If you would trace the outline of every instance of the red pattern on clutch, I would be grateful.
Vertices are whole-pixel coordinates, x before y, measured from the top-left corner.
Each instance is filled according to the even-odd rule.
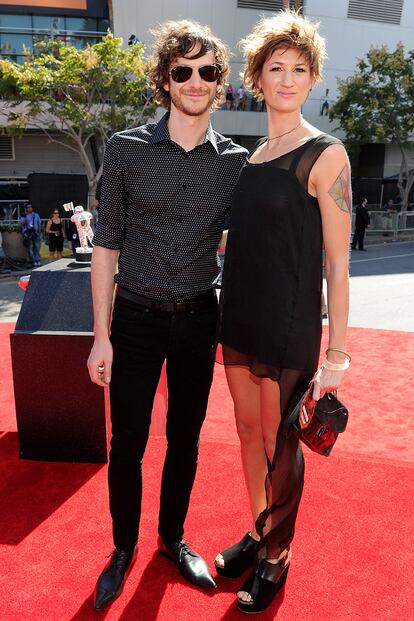
[[[345,431],[348,420],[348,411],[346,407],[337,397],[335,393],[327,393],[320,399],[316,401],[312,398],[313,386],[311,385],[296,406],[286,421],[285,428],[287,435],[292,433],[313,451],[326,456],[330,454],[339,434]]]

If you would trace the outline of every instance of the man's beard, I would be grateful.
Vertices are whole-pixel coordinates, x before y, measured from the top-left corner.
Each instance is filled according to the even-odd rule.
[[[202,116],[206,111],[210,109],[214,101],[215,93],[212,93],[210,97],[206,103],[202,108],[196,108],[191,107],[191,104],[187,105],[184,102],[182,96],[174,93],[170,93],[171,101],[178,110],[189,116]]]

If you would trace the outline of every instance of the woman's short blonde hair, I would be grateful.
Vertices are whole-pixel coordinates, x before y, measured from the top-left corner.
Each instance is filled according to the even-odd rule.
[[[253,92],[257,100],[263,100],[263,95],[258,84],[264,63],[276,49],[294,48],[299,50],[308,61],[313,79],[317,82],[323,80],[322,71],[323,63],[326,56],[325,41],[318,33],[319,24],[311,21],[292,10],[282,11],[270,18],[263,18],[255,27],[252,33],[239,43],[244,51],[246,61],[243,78],[247,88]]]
[[[229,56],[227,48],[218,38],[214,36],[209,27],[189,20],[163,22],[158,29],[150,32],[154,37],[154,55],[151,62],[149,75],[153,92],[154,101],[167,109],[170,107],[170,93],[164,89],[164,85],[169,82],[169,74],[171,63],[179,57],[185,57],[197,59],[209,52],[213,52],[216,64],[220,66],[220,75],[217,81],[217,90],[212,109],[219,108],[224,99],[224,88],[229,72]]]

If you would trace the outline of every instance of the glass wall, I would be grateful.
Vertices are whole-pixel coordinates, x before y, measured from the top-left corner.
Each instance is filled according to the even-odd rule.
[[[23,62],[25,57],[25,50],[36,52],[35,42],[51,38],[57,38],[80,49],[85,47],[88,43],[92,44],[98,41],[106,32],[109,27],[109,21],[100,18],[35,15],[0,14],[0,58],[8,58],[15,62]]]

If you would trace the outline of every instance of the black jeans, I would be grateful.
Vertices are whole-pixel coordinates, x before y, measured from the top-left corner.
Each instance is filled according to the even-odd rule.
[[[356,250],[357,243],[360,251],[364,248],[365,227],[359,228],[360,227],[356,228],[355,229],[352,242],[352,248]]]
[[[168,443],[162,478],[158,532],[166,544],[182,536],[192,488],[197,468],[199,436],[204,419],[213,375],[214,358],[213,354],[217,317],[217,301],[213,294],[206,307],[199,310],[172,313],[152,310],[117,296],[114,308],[111,333],[114,355],[110,388],[112,431],[111,447],[108,473],[110,506],[113,523],[113,534],[115,546],[122,549],[130,548],[137,542],[141,512],[142,480],[141,465],[148,437],[153,402],[163,363],[167,359],[168,405],[166,434]]]

